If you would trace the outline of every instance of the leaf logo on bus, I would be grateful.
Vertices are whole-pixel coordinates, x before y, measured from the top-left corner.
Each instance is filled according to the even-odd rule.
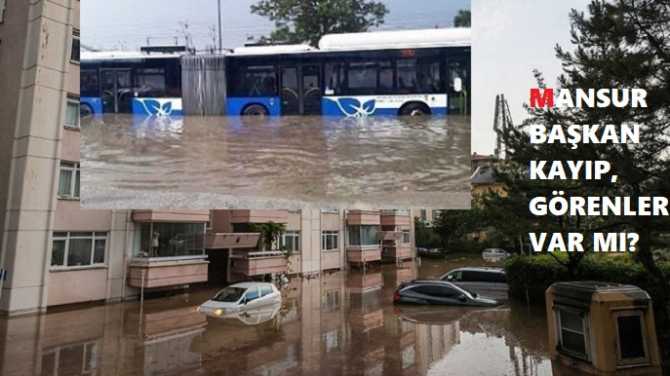
[[[143,106],[145,110],[148,115],[155,115],[160,117],[165,116],[170,116],[172,112],[172,102],[166,101],[161,104],[160,101],[153,99],[138,99]]]
[[[355,98],[339,98],[335,100],[340,110],[340,111],[348,117],[359,118],[366,117],[371,115],[375,113],[376,107],[376,101],[373,99],[365,102],[361,104],[359,100]]]

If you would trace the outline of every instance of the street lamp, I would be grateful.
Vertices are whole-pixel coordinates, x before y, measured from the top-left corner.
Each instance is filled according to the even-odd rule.
[[[222,52],[222,28],[221,9],[221,0],[217,0],[218,4],[218,30],[219,54],[223,53]]]

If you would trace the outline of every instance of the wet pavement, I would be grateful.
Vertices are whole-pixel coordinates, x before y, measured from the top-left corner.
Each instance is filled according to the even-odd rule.
[[[81,132],[82,206],[89,208],[230,208],[268,208],[298,209],[306,206],[336,208],[376,208],[427,207],[450,209],[468,209],[470,202],[470,117],[459,116],[410,118],[378,117],[359,119],[316,117],[247,118],[229,117],[140,118],[129,115],[106,115],[98,118],[83,119]]]
[[[204,316],[195,309],[214,293],[215,289],[204,289],[184,294],[145,300],[144,306],[134,302],[53,310],[49,314],[0,320],[0,375],[204,375],[500,375],[551,375],[552,369],[548,358],[546,320],[542,308],[508,304],[494,308],[396,306],[392,305],[392,292],[401,281],[435,276],[473,261],[424,261],[419,268],[414,262],[404,263],[400,269],[391,264],[371,269],[365,274],[356,271],[327,273],[315,278],[293,278],[283,292],[283,304],[224,319]]]

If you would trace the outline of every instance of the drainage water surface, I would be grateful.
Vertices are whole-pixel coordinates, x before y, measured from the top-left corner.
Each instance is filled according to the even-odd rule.
[[[53,309],[47,315],[0,319],[4,342],[0,343],[0,375],[72,375],[76,374],[125,375],[159,375],[204,374],[231,375],[552,375],[552,365],[548,358],[546,320],[543,308],[508,304],[494,308],[425,307],[392,305],[393,291],[399,283],[416,278],[435,277],[451,269],[474,262],[424,260],[421,266],[411,262],[396,266],[371,267],[366,274],[356,271],[327,273],[311,278],[294,277],[282,291],[282,305],[267,307],[231,318],[223,319],[203,316],[196,307],[216,292],[212,287],[183,294],[144,300],[144,304],[131,302],[62,310]]]
[[[102,117],[83,119],[81,131],[82,205],[88,208],[155,208],[168,207],[191,208],[256,208],[267,207],[294,209],[306,206],[336,208],[379,208],[427,207],[451,209],[467,209],[470,202],[470,118],[459,116],[410,118],[384,117],[357,119],[310,117],[252,118],[222,117],[139,118],[129,115],[106,115]]]

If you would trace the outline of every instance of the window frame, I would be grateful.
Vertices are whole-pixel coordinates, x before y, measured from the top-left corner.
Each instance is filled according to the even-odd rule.
[[[402,234],[402,238],[401,240],[402,244],[410,244],[411,242],[411,231],[408,229],[403,229],[401,230]]]
[[[72,28],[72,37],[70,45],[70,62],[74,64],[80,64],[80,48],[81,44],[80,37],[80,29],[76,28]],[[75,49],[75,40],[77,45]],[[75,56],[75,51],[76,53],[76,59]]]
[[[75,201],[80,200],[81,189],[81,185],[79,181],[79,195],[75,195],[76,189],[77,184],[78,176],[80,180],[80,170],[81,172],[80,164],[76,162],[61,161],[59,168],[59,179],[57,197],[61,200],[70,200]],[[61,174],[63,170],[71,171],[72,175],[70,184],[69,193],[65,195],[60,193],[60,184]]]
[[[300,253],[301,249],[300,231],[296,230],[287,230],[282,233],[280,239],[280,247],[282,250],[286,247],[286,252],[293,254]],[[293,238],[293,243],[296,249],[289,250],[287,246],[287,238]]]
[[[634,309],[630,310],[625,310],[613,312],[613,316],[615,324],[615,328],[617,347],[617,367],[625,367],[635,365],[646,365],[650,364],[650,355],[648,349],[648,337],[647,339],[645,316],[643,311]],[[619,336],[619,317],[630,317],[632,316],[636,316],[640,318],[640,323],[642,342],[644,354],[644,357],[630,358],[622,358],[621,353],[621,339]]]
[[[587,361],[591,361],[591,349],[590,320],[590,316],[588,311],[562,305],[554,306],[557,334],[557,348],[559,351]],[[581,334],[584,340],[585,352],[583,354],[567,348],[563,346],[563,329],[576,334]],[[578,332],[568,328],[563,328],[561,322],[561,312],[563,311],[580,316],[582,323],[582,328],[583,332]]]
[[[68,96],[66,100],[66,110],[64,122],[64,127],[68,129],[74,129],[79,130],[80,128],[80,105],[81,107],[80,99],[74,97]],[[77,109],[76,124],[68,124],[67,121],[67,112],[69,108],[70,105],[74,105]]]
[[[108,251],[108,243],[109,233],[105,231],[95,231],[91,232],[87,231],[55,231],[51,233],[52,255],[52,260],[50,263],[50,271],[85,269],[107,267]],[[76,240],[89,239],[91,240],[90,258],[90,264],[86,265],[68,265],[68,258],[70,250],[70,240],[72,239]],[[63,265],[53,265],[53,244],[57,241],[65,241],[63,256]],[[95,263],[95,248],[97,240],[104,240],[105,243],[102,263]],[[72,236],[71,233],[86,233],[91,235],[89,236]],[[65,233],[65,236],[55,234]]]
[[[340,231],[332,230],[321,230],[321,251],[333,251],[339,249],[339,235]],[[334,237],[334,248],[328,248],[328,239],[330,238],[332,242]]]

